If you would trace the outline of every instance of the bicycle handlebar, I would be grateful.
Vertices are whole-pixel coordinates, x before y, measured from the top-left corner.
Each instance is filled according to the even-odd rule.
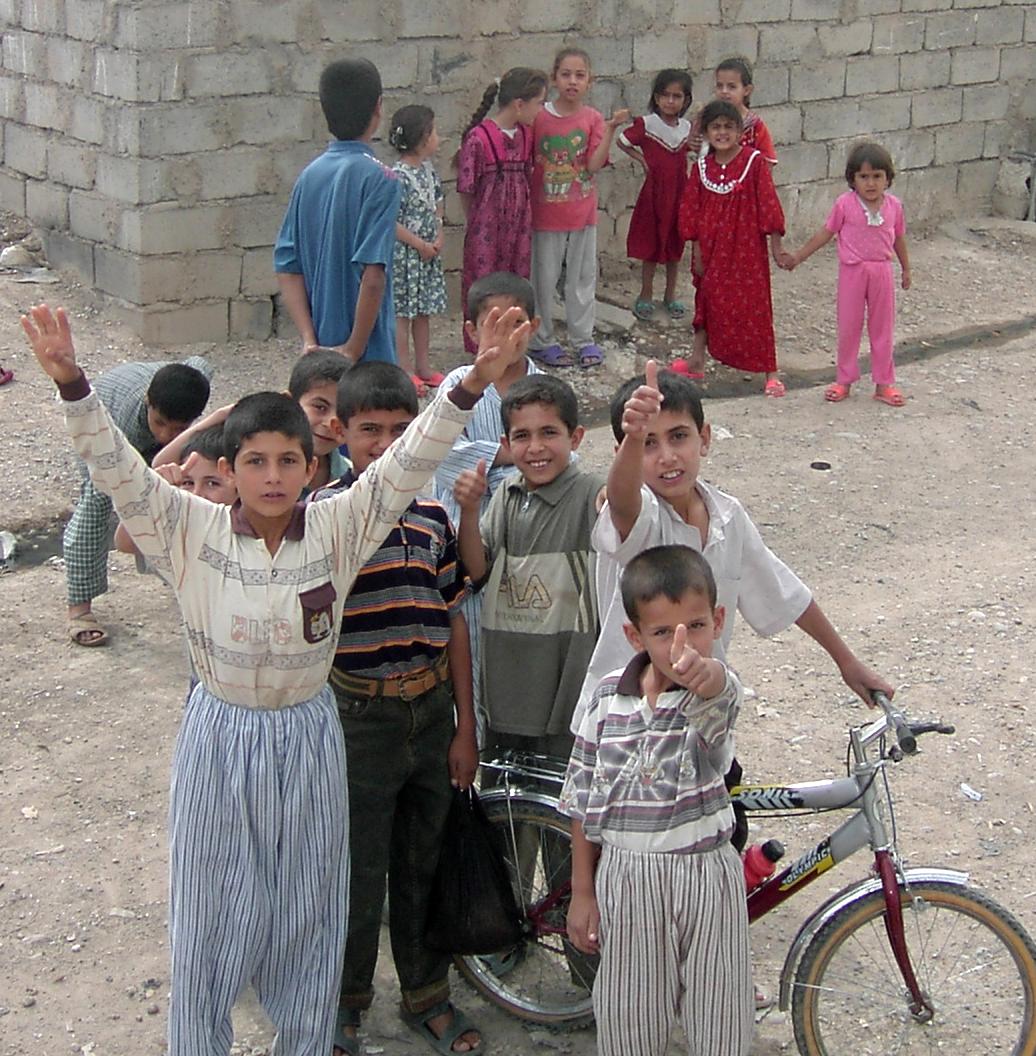
[[[887,695],[879,691],[872,691],[872,699],[876,705],[882,708],[895,733],[898,744],[902,751],[907,754],[914,754],[917,750],[917,739],[903,715],[892,704]]]

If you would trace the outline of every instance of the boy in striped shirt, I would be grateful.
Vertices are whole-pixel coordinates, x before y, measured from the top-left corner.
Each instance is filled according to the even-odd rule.
[[[626,565],[621,584],[626,636],[637,653],[624,670],[607,676],[596,689],[577,733],[559,808],[572,819],[572,895],[568,918],[568,937],[579,950],[602,955],[593,993],[600,1056],[651,1056],[664,1051],[679,1016],[692,1052],[720,1056],[747,1056],[753,1027],[753,1005],[743,867],[730,842],[735,818],[723,778],[733,758],[733,727],[743,695],[736,676],[710,654],[723,629],[724,614],[708,562],[689,546],[667,545],[645,550]]]

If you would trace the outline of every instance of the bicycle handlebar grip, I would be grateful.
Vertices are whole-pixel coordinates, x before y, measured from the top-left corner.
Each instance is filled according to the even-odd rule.
[[[875,703],[883,709],[895,732],[897,741],[901,749],[907,754],[914,754],[917,749],[917,742],[916,737],[910,728],[904,717],[892,704],[888,697],[880,691],[872,691],[872,697]]]

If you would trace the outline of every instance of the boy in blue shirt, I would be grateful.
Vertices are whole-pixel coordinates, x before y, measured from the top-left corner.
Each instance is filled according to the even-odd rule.
[[[395,362],[395,319],[391,288],[392,267],[401,190],[396,176],[376,159],[370,145],[381,120],[382,90],[379,70],[365,58],[333,61],[322,72],[319,85],[320,102],[333,140],[324,152],[303,170],[296,182],[274,251],[274,265],[284,305],[300,334],[305,352],[319,345],[337,348],[354,363],[362,359]]]

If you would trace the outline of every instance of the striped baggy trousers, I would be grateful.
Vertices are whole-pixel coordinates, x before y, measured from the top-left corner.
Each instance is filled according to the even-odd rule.
[[[641,853],[604,845],[596,876],[596,891],[601,916],[600,931],[601,959],[593,993],[599,1056],[663,1056],[675,1023],[681,1019],[691,1056],[748,1056],[754,1023],[748,927],[742,864],[737,852],[728,844],[714,850],[693,854]]]
[[[169,1056],[227,1056],[233,1039],[231,1008],[249,982],[278,1032],[277,1056],[330,1056],[346,929],[349,873],[347,792],[344,745],[334,697],[329,687],[308,701],[279,710],[250,709],[229,704],[198,685],[189,699],[174,755],[170,804],[170,920],[172,983],[169,1029]]]

